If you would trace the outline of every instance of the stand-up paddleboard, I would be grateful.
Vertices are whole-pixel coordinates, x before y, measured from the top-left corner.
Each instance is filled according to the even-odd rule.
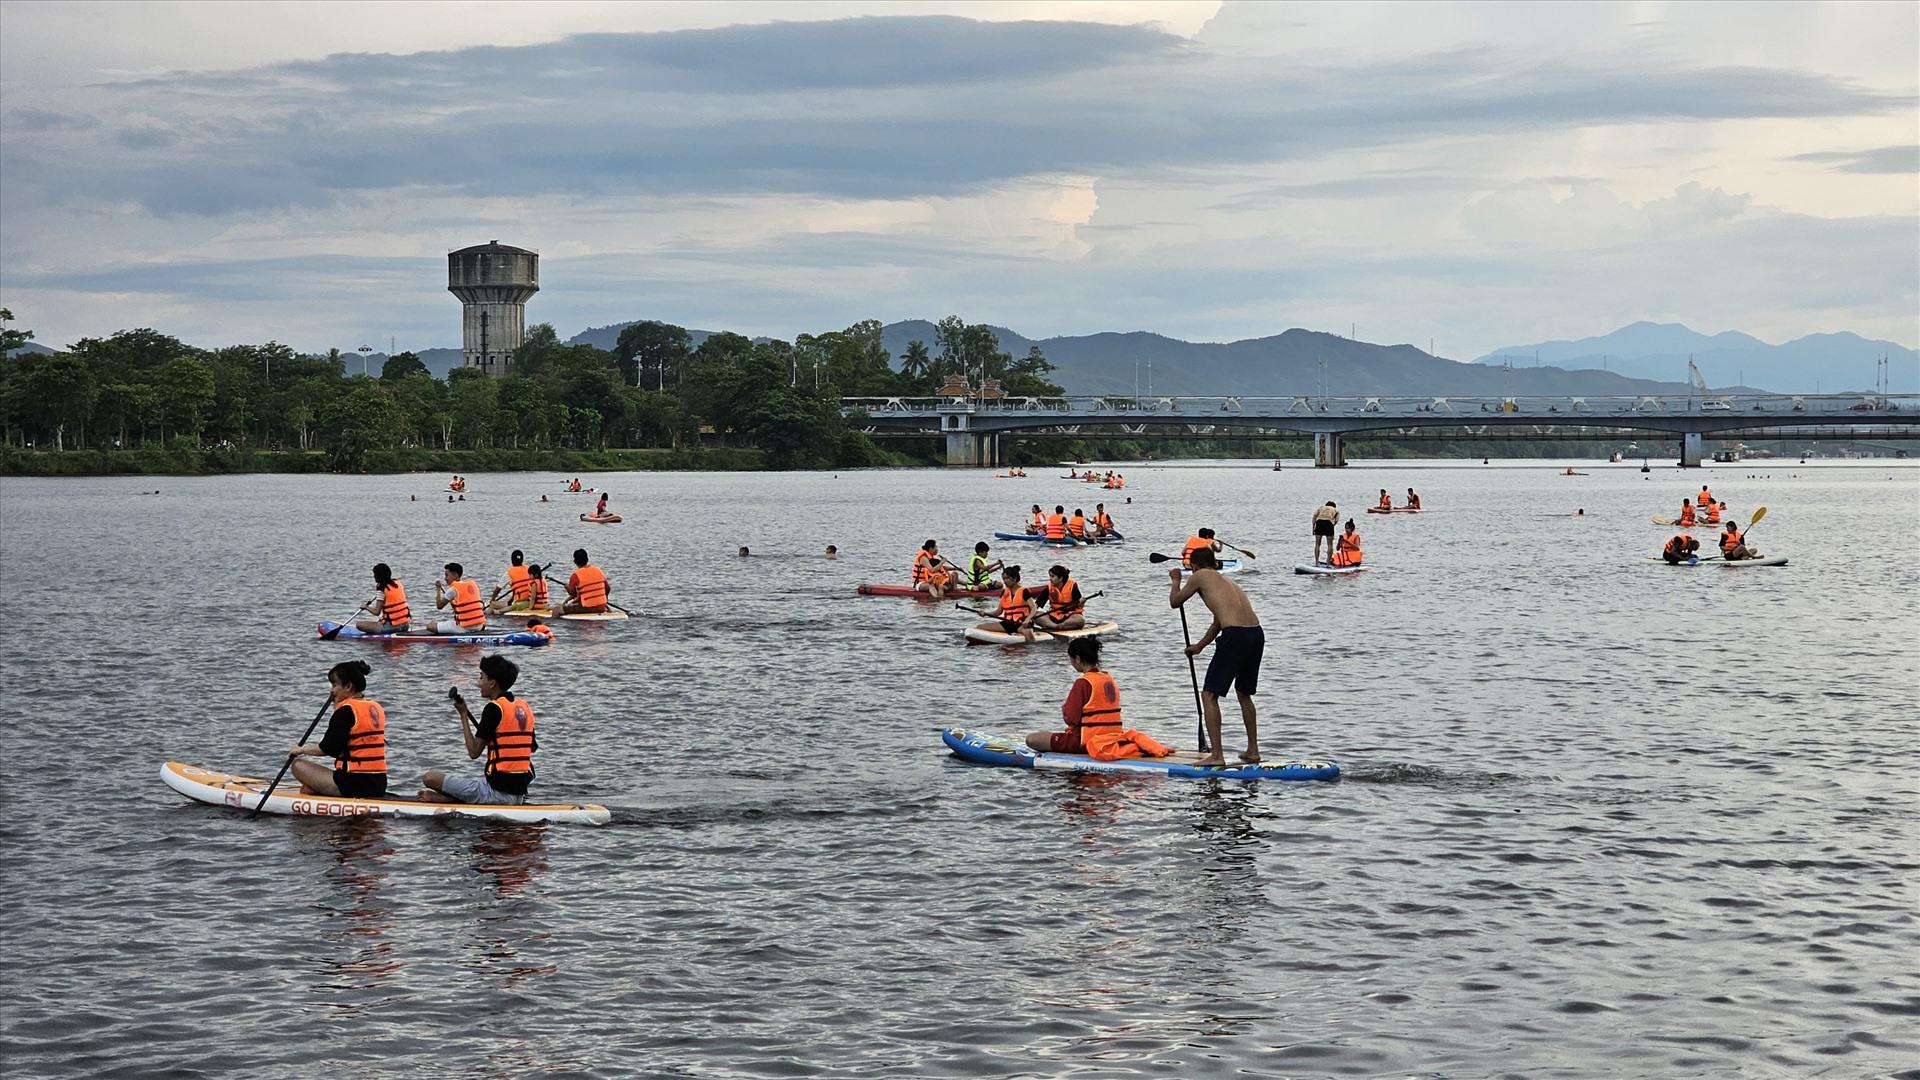
[[[532,823],[543,822],[606,824],[612,815],[601,805],[536,804],[500,805],[429,803],[403,798],[362,799],[301,794],[299,783],[286,779],[261,806],[261,813],[295,816],[348,817],[376,815],[402,817],[467,817]],[[222,773],[178,762],[166,762],[161,768],[161,778],[170,788],[194,801],[252,812],[270,782],[260,778]]]
[[[1717,556],[1701,557],[1694,557],[1675,563],[1667,563],[1663,557],[1645,556],[1644,560],[1654,563],[1686,567],[1703,564],[1709,564],[1735,568],[1742,567],[1783,566],[1788,564],[1788,557],[1780,556],[1730,561]]]
[[[1365,564],[1345,567],[1334,567],[1324,563],[1296,564],[1293,571],[1297,574],[1308,575],[1351,575],[1370,568]]]
[[[883,584],[861,584],[856,590],[860,595],[902,597],[915,597],[928,600],[935,599],[931,593],[917,589],[911,585]],[[991,596],[999,596],[998,590],[953,588],[949,587],[944,594],[945,598],[967,598]]]
[[[495,611],[490,608],[488,614],[490,618],[514,619],[537,618],[544,620],[556,617],[557,613],[551,608],[531,609],[509,609],[502,611]]]
[[[1233,574],[1242,572],[1243,568],[1242,560],[1235,558],[1218,559],[1217,571],[1224,574]],[[1191,574],[1194,568],[1188,565],[1181,564],[1179,559],[1170,557],[1168,563],[1164,565],[1170,568],[1176,566]],[[1161,569],[1160,565],[1156,564],[1155,569]]]
[[[620,523],[623,519],[621,515],[611,513],[604,515],[580,514],[579,518],[582,522],[602,524]]]
[[[630,616],[624,612],[612,609],[600,612],[586,612],[561,614],[559,618],[569,621],[596,622],[626,621]]]
[[[1423,508],[1400,507],[1384,508],[1375,506],[1366,508],[1366,512],[1372,514],[1391,514],[1404,513],[1415,514],[1425,512]]]
[[[996,540],[1019,542],[1036,542],[1058,547],[1091,546],[1122,542],[1124,538],[1116,534],[1101,538],[1092,538],[1081,540],[1070,538],[1052,539],[1040,534],[994,531],[993,536]]]
[[[1563,476],[1586,476],[1590,474],[1583,472],[1564,472],[1564,471],[1557,474]]]
[[[524,630],[471,634],[437,634],[412,632],[388,634],[365,634],[353,626],[324,621],[318,624],[318,632],[321,637],[344,641],[355,641],[375,643],[435,643],[461,645],[506,646],[510,645],[535,647],[550,644],[546,635]]]
[[[1179,752],[1164,758],[1128,758],[1105,762],[1083,755],[1034,751],[1020,738],[947,727],[942,733],[942,739],[955,755],[967,761],[985,765],[1042,770],[1114,773],[1147,773],[1195,779],[1335,780],[1341,772],[1334,762],[1319,760],[1266,761],[1251,765],[1236,762],[1226,767],[1200,767],[1193,764],[1201,756],[1196,752]]]
[[[1657,515],[1652,517],[1653,523],[1661,526],[1691,528],[1719,528],[1722,523],[1715,522],[1711,523],[1703,520],[1699,520],[1682,526],[1678,519],[1665,518]]]
[[[1119,632],[1119,623],[1110,620],[1077,629],[1050,631],[1035,629],[1034,642],[1039,643],[1057,640],[1064,641],[1085,637],[1096,637],[1109,635]],[[1028,642],[1019,632],[1008,633],[997,629],[986,629],[976,626],[966,629],[964,637],[970,643],[1005,645],[1022,645]]]

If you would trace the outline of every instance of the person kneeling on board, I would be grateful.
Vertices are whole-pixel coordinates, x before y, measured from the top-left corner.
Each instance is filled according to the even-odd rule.
[[[523,552],[515,548],[510,555],[510,565],[506,568],[504,580],[494,588],[488,599],[488,611],[497,614],[507,613],[513,609],[524,611],[532,607],[533,589],[533,573],[525,564]]]
[[[1064,565],[1054,565],[1049,572],[1049,581],[1045,591],[1048,604],[1047,611],[1033,621],[1037,629],[1050,631],[1078,629],[1086,625],[1084,614],[1086,601],[1077,583],[1071,580],[1070,573]]]
[[[927,539],[916,554],[912,567],[912,582],[916,591],[928,593],[936,600],[943,599],[951,578],[948,572],[948,562],[939,554],[937,540]]]
[[[591,564],[586,549],[577,549],[573,554],[576,569],[566,582],[567,598],[562,607],[562,614],[579,614],[602,613],[608,610],[608,601],[611,591],[610,583],[603,571]]]
[[[1254,696],[1264,649],[1264,631],[1243,590],[1217,571],[1217,561],[1211,550],[1196,551],[1192,579],[1183,585],[1180,569],[1171,570],[1170,607],[1179,608],[1197,593],[1212,614],[1212,621],[1202,638],[1185,649],[1187,656],[1194,656],[1218,639],[1219,645],[1205,675],[1201,693],[1210,754],[1194,764],[1201,766],[1224,766],[1219,699],[1232,689],[1237,693],[1247,737],[1247,748],[1239,760],[1251,764],[1260,761]]]
[[[1338,539],[1336,548],[1329,560],[1330,565],[1337,568],[1357,566],[1362,565],[1363,555],[1361,544],[1361,538],[1356,529],[1355,522],[1350,518],[1345,524],[1343,533]]]
[[[1667,541],[1662,552],[1662,558],[1670,565],[1676,565],[1697,557],[1699,544],[1695,538],[1688,534],[1676,534]]]
[[[335,797],[376,799],[384,797],[387,785],[386,720],[382,705],[363,696],[371,665],[358,660],[339,663],[328,671],[331,697],[336,707],[321,742],[291,747],[291,771],[305,793]],[[306,757],[330,756],[336,759],[332,771]]]
[[[989,563],[987,558],[991,548],[986,542],[978,542],[962,577],[962,587],[969,590],[987,591],[999,588],[999,584],[993,577],[994,571],[1001,569],[1003,564],[997,560]]]
[[[1760,553],[1747,547],[1744,542],[1744,534],[1739,530],[1737,521],[1729,519],[1726,523],[1719,539],[1719,545],[1723,558],[1729,562],[1760,558]]]
[[[464,578],[463,567],[458,563],[447,563],[444,568],[444,581],[436,581],[436,610],[451,606],[453,618],[433,620],[427,624],[428,632],[436,634],[459,634],[480,632],[486,628],[486,609],[477,584]]]
[[[1067,654],[1070,665],[1079,674],[1061,708],[1067,730],[1060,732],[1034,732],[1027,736],[1028,747],[1043,752],[1086,755],[1098,760],[1116,760],[1135,757],[1164,757],[1175,751],[1139,731],[1124,728],[1118,691],[1112,676],[1099,667],[1101,643],[1098,638],[1079,638],[1069,643]]]
[[[388,564],[378,563],[373,568],[373,576],[379,594],[362,607],[367,616],[354,623],[360,632],[370,634],[385,634],[405,632],[410,624],[411,616],[403,584],[394,579]]]
[[[535,719],[530,703],[510,692],[519,675],[516,664],[497,654],[484,657],[479,664],[478,689],[488,701],[477,723],[457,687],[448,692],[457,712],[468,759],[487,754],[484,775],[477,777],[454,776],[439,770],[427,770],[420,781],[427,787],[417,794],[421,802],[511,805],[523,804],[535,772],[531,760],[539,745],[534,733]]]
[[[1033,619],[1036,601],[1047,597],[1048,590],[1044,587],[1023,588],[1021,584],[1021,570],[1018,565],[1003,568],[1003,580],[996,618],[977,624],[979,629],[1021,634],[1030,644],[1034,639]]]

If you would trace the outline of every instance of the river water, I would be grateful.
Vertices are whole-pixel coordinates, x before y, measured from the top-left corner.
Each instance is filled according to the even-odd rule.
[[[549,476],[474,475],[466,501],[446,504],[440,477],[107,478],[0,485],[0,581],[14,601],[0,666],[15,712],[0,763],[5,1072],[25,1076],[228,1076],[349,1070],[367,1076],[957,1077],[1432,1076],[1920,1076],[1916,672],[1920,670],[1920,469],[1743,463],[1692,470],[1413,462],[1333,471],[1234,464],[1130,466],[1127,492],[1092,492],[1037,468],[1026,481],[927,470],[777,475],[593,475],[627,523],[586,526]],[[854,595],[859,581],[900,581],[919,541],[936,536],[955,558],[1037,502],[1086,507],[1104,497],[1130,543],[1082,553],[1005,552],[1032,569],[1062,559],[1123,629],[1108,650],[1130,724],[1190,747],[1194,710],[1164,572],[1146,561],[1203,524],[1260,557],[1242,581],[1268,628],[1261,732],[1268,756],[1327,756],[1347,770],[1337,784],[1238,783],[1034,774],[958,763],[932,729],[947,722],[1017,733],[1052,725],[1073,677],[1059,649],[966,647],[952,606]],[[316,642],[311,628],[369,596],[369,565],[393,563],[420,609],[439,563],[460,560],[492,580],[512,547],[562,562],[585,544],[640,621],[558,628],[552,649],[512,650],[541,721],[540,794],[612,806],[610,827],[259,818],[182,801],[156,777],[169,758],[269,776],[325,698],[324,668],[350,656],[374,662],[370,692],[388,707],[394,777],[464,763],[446,686],[472,687],[479,649]],[[1739,520],[1767,506],[1752,543],[1788,567],[1673,569],[1643,561],[1668,535],[1654,524],[1707,479]],[[1431,514],[1359,518],[1371,571],[1346,580],[1299,577],[1312,509],[1330,497],[1351,511],[1414,484]]]

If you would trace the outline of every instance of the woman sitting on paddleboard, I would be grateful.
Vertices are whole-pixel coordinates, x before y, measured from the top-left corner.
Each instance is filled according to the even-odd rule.
[[[387,773],[384,708],[376,702],[362,697],[371,668],[366,662],[357,660],[338,663],[328,673],[331,696],[336,707],[325,734],[318,744],[305,744],[291,748],[292,772],[306,793],[338,797],[376,799],[385,796]],[[307,757],[334,756],[336,766],[331,770]]]
[[[403,632],[410,626],[411,616],[403,584],[393,579],[389,565],[379,562],[372,568],[378,595],[362,607],[368,617],[360,619],[355,624],[357,629],[367,634],[383,634]]]
[[[1386,489],[1380,489],[1378,504],[1379,509],[1384,510],[1391,510],[1392,506],[1390,494]]]
[[[1067,630],[1076,629],[1086,626],[1084,611],[1086,601],[1077,583],[1072,580],[1067,567],[1055,564],[1049,571],[1049,581],[1045,591],[1048,604],[1048,610],[1034,620],[1034,627],[1043,630]]]
[[[1352,519],[1348,519],[1344,526],[1344,530],[1337,542],[1336,549],[1330,559],[1330,565],[1337,568],[1361,565],[1363,557],[1361,538]]]
[[[1111,675],[1100,669],[1101,641],[1097,638],[1078,638],[1069,643],[1067,654],[1072,668],[1079,674],[1061,708],[1067,729],[1062,732],[1033,732],[1026,737],[1028,746],[1040,752],[1084,754],[1100,761],[1136,757],[1163,757],[1175,751],[1141,732],[1124,727],[1117,687]]]
[[[934,599],[943,599],[950,580],[946,561],[939,553],[936,539],[928,539],[916,555],[912,567],[913,584],[916,591],[929,593]]]
[[[1047,597],[1046,587],[1023,588],[1021,582],[1021,568],[1017,565],[1009,565],[1002,569],[1003,582],[998,605],[998,617],[978,624],[979,629],[1022,634],[1030,643],[1033,639],[1032,622],[1036,601]]]
[[[421,782],[428,788],[417,793],[421,802],[509,805],[524,804],[530,783],[536,777],[531,758],[539,747],[534,732],[535,719],[530,703],[510,692],[518,677],[518,667],[504,657],[490,654],[479,662],[478,689],[488,701],[477,723],[456,687],[448,692],[460,720],[465,749],[469,760],[487,754],[485,773],[479,777],[457,777],[436,769],[424,772]]]

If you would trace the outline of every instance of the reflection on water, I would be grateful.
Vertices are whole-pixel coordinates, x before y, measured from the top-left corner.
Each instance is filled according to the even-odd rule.
[[[513,988],[525,980],[556,974],[557,964],[526,961],[522,955],[547,956],[553,935],[545,929],[543,892],[538,886],[539,877],[548,869],[544,849],[548,825],[500,822],[477,823],[471,851],[471,867],[488,886],[492,900],[475,905],[478,930],[468,941],[469,965],[491,976],[501,987]]]
[[[320,906],[330,919],[320,938],[331,947],[323,962],[328,978],[320,984],[330,991],[348,993],[369,990],[400,972],[402,963],[393,938],[394,912],[391,900],[388,862],[395,854],[390,833],[394,824],[377,817],[359,817],[335,823],[298,823],[318,843],[318,852],[329,860],[322,875],[333,890],[320,898]],[[372,1002],[345,998],[324,1003],[349,1012],[365,1008]]]

